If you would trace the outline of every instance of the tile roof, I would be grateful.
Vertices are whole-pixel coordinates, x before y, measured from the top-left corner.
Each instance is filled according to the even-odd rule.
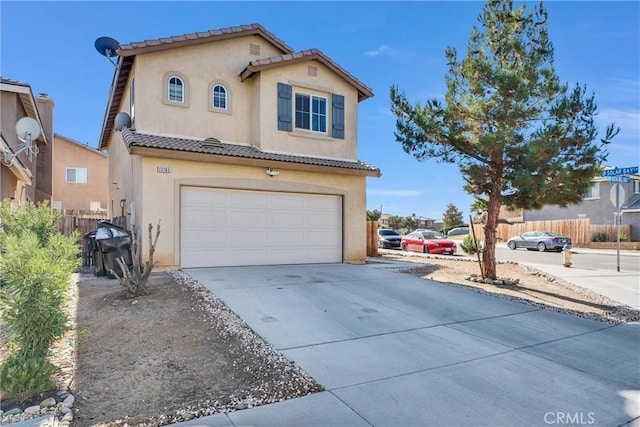
[[[319,61],[342,77],[358,89],[358,102],[362,101],[373,96],[373,91],[319,50],[314,48],[297,52],[293,52],[276,56],[258,59],[250,62],[244,70],[240,73],[241,81],[252,77],[260,71],[288,64],[313,60]]]
[[[120,56],[129,56],[153,50],[203,43],[228,38],[232,38],[247,35],[260,35],[284,52],[293,52],[294,50],[284,42],[268,31],[261,24],[253,23],[255,24],[244,25],[181,35],[148,40],[121,45],[117,51]]]
[[[18,81],[2,77],[0,77],[0,83],[15,85],[27,87],[31,88],[29,87],[31,86],[27,83],[25,83]]]
[[[265,152],[251,146],[221,142],[213,144],[203,144],[204,140],[191,139],[153,135],[141,133],[125,128],[122,132],[123,139],[129,147],[139,147],[217,155],[262,160],[330,167],[356,170],[366,172],[372,176],[380,176],[380,169],[361,161],[352,161],[310,157],[297,155]]]

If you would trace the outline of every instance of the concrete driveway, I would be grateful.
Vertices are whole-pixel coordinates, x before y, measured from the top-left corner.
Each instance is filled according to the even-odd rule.
[[[457,287],[421,279],[396,271],[401,262],[375,262],[364,265],[333,264],[192,269],[184,270],[219,297],[255,331],[324,386],[328,391],[275,404],[193,420],[182,425],[325,426],[470,426],[579,425],[615,426],[640,424],[640,323],[615,326],[541,309]]]

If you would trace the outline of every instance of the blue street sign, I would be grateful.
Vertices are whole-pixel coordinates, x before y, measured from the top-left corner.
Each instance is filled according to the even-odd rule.
[[[608,176],[607,178],[608,182],[619,183],[630,183],[631,181],[630,177],[626,176]]]
[[[602,171],[602,176],[605,177],[624,175],[629,175],[638,174],[639,168],[639,167],[635,166],[637,167],[616,168]]]

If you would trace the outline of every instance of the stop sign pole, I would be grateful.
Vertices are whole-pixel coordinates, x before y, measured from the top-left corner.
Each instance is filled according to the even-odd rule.
[[[627,175],[637,174],[639,169],[637,166],[636,167],[616,168],[605,170],[602,172],[602,176],[607,177],[609,182],[616,182],[616,193],[615,204],[617,208],[616,224],[617,232],[616,242],[617,244],[617,271],[620,272],[620,228],[622,220],[621,213],[620,190],[621,183],[629,183],[631,178]]]

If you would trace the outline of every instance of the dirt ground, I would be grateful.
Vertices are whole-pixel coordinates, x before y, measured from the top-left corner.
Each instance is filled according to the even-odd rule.
[[[319,391],[322,387],[262,341],[220,301],[197,284],[190,284],[183,273],[156,272],[151,277],[152,294],[134,299],[127,299],[118,281],[82,274],[75,285],[71,315],[75,323],[74,335],[68,342],[75,343],[71,352],[55,352],[60,355],[71,354],[73,367],[70,389],[76,398],[73,426],[162,425],[222,411],[240,409]],[[499,277],[518,281],[517,285],[503,286],[472,282],[464,278],[479,271],[476,263],[453,257],[420,257],[399,253],[380,257],[380,262],[397,259],[414,263],[411,267],[399,269],[397,274],[407,274],[523,301],[556,310],[569,311],[577,315],[615,323],[640,319],[640,313],[617,305],[607,299],[514,264],[497,264]],[[0,351],[0,359],[6,355],[6,344]],[[69,360],[57,360],[67,365]]]

